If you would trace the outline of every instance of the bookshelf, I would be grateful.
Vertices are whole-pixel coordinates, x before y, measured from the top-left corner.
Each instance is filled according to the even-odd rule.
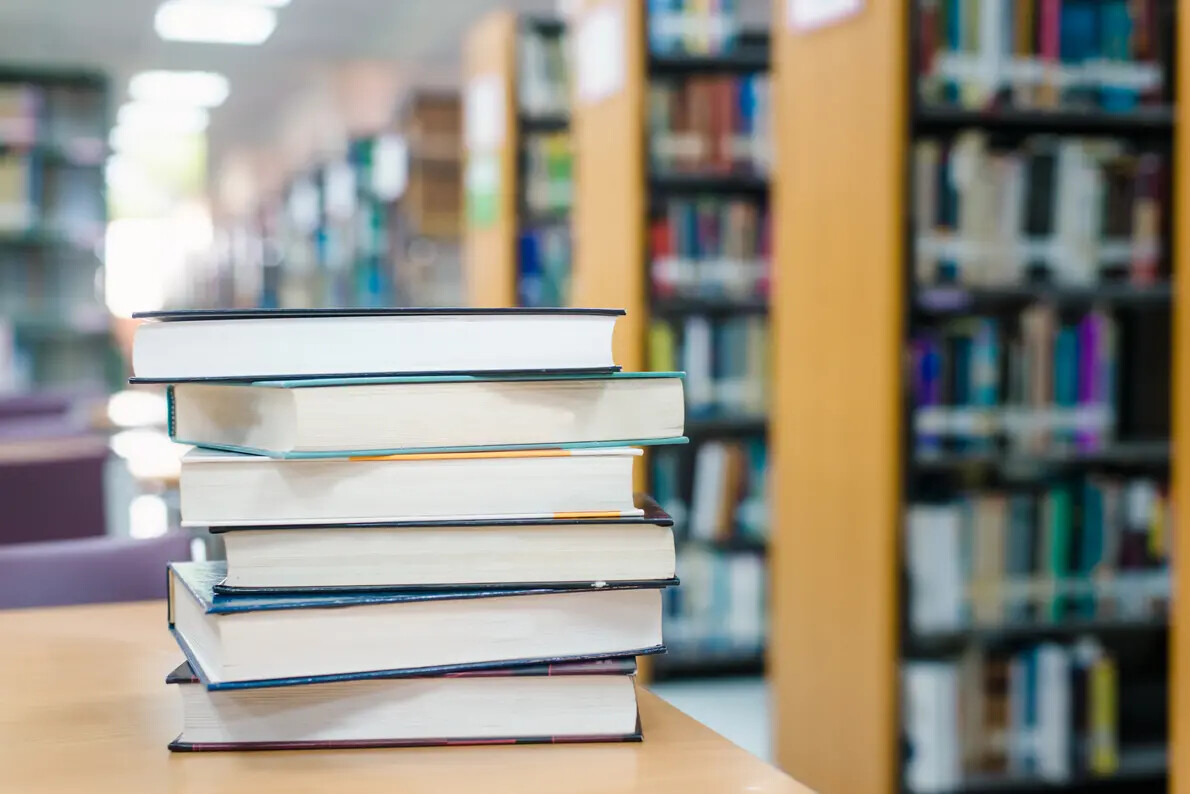
[[[572,252],[570,221],[573,189],[567,30],[563,22],[547,17],[498,11],[481,19],[468,35],[466,54],[467,94],[473,110],[468,135],[466,177],[468,200],[465,242],[468,290],[472,305],[545,307],[568,305]]]
[[[587,0],[572,19],[576,66],[573,122],[575,176],[573,305],[624,307],[629,314],[616,326],[615,358],[625,369],[686,370],[688,446],[649,451],[638,478],[674,517],[683,595],[668,597],[665,631],[669,653],[652,661],[652,678],[760,673],[763,669],[768,520],[766,491],[768,251],[767,36],[740,31],[739,19],[722,7],[677,11],[652,4]]]
[[[0,66],[0,391],[63,388],[79,391],[107,391],[120,380],[122,364],[110,331],[110,318],[97,286],[107,214],[104,167],[107,158],[108,84],[105,74],[87,71],[29,69]]]
[[[1174,752],[1190,712],[1185,676],[1190,643],[1170,605],[1190,598],[1190,579],[1169,564],[1168,539],[1177,532],[1168,502],[1190,500],[1190,479],[1181,465],[1190,415],[1185,395],[1190,322],[1172,307],[1183,298],[1184,247],[1174,229],[1189,219],[1177,93],[1186,85],[1187,53],[1169,34],[1175,2],[980,4],[991,9],[954,39],[950,0],[873,3],[818,28],[797,29],[785,3],[774,4],[773,88],[774,138],[782,143],[773,182],[774,338],[773,453],[772,632],[768,661],[774,689],[776,758],[783,768],[821,791],[1190,791],[1190,763]],[[1041,23],[1023,11],[1042,7],[1058,14]],[[1028,688],[1045,670],[1044,700]],[[963,71],[973,57],[991,71]],[[1190,23],[1177,14],[1178,42]],[[1035,69],[1052,57],[1062,69]],[[1106,57],[1114,70],[1094,72]]]

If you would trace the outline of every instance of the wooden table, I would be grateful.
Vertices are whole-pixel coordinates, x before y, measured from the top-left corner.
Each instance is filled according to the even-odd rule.
[[[738,792],[809,792],[806,788],[644,690],[639,695],[645,742],[638,744],[558,745],[282,752],[173,754],[165,746],[180,730],[180,708],[176,693],[162,679],[182,658],[166,628],[164,602],[0,611],[0,792],[117,794],[215,792],[222,794],[299,794],[303,792],[411,794],[502,794],[568,794],[572,792],[671,792],[684,794]]]

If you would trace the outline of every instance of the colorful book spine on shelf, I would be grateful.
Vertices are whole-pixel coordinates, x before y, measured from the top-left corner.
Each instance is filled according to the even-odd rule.
[[[976,109],[1046,109],[1069,108],[1125,114],[1141,105],[1167,102],[1164,38],[1157,25],[1159,0],[998,0],[978,3],[970,0],[920,0],[918,22],[918,92],[927,105],[954,105]]]
[[[722,550],[696,546],[684,546],[678,552],[678,565],[683,574],[683,588],[670,588],[663,594],[664,604],[663,625],[669,655],[678,659],[706,658],[712,663],[720,660],[759,659],[764,650],[767,619],[765,596],[767,578],[763,556],[759,552]]]
[[[917,234],[915,265],[917,283],[999,286],[1039,281],[1061,285],[1085,285],[1111,280],[1150,283],[1158,279],[1162,258],[1160,239],[1168,170],[1166,158],[1121,139],[1035,136],[1007,148],[994,145],[984,133],[969,130],[952,139],[919,139],[914,146],[914,226]]]
[[[1075,619],[1158,619],[1166,612],[1169,596],[1169,548],[1165,533],[1170,508],[1167,490],[1154,479],[1089,476],[1059,481],[1039,492],[1035,490],[969,492],[949,502],[915,504],[907,511],[905,556],[909,582],[909,631],[920,635],[956,631],[971,626],[1049,625]]]
[[[519,305],[523,307],[560,307],[568,305],[569,288],[572,257],[570,231],[564,226],[546,225],[540,228],[525,229],[518,235],[518,258],[517,287]]]
[[[526,136],[524,142],[524,155],[525,159],[523,188],[526,208],[531,212],[542,215],[564,213],[570,210],[573,199],[573,171],[570,133],[539,133]]]
[[[907,662],[902,665],[902,710],[905,734],[911,750],[904,772],[907,789],[917,792],[940,792],[961,789],[966,781],[990,788],[1000,782],[1021,787],[1069,784],[1077,776],[1095,777],[1110,776],[1120,768],[1120,702],[1119,663],[1111,651],[1095,639],[1085,637],[1072,644],[1046,642],[1011,650],[970,650],[957,660]]]
[[[567,37],[565,31],[546,33],[530,25],[520,31],[518,40],[517,91],[520,111],[529,116],[546,116],[567,113],[570,91],[567,61]]]
[[[769,381],[767,320],[761,316],[746,315],[713,320],[705,315],[691,315],[678,324],[665,320],[655,320],[649,331],[649,369],[670,368],[686,372],[687,412],[691,418],[727,416],[760,417],[766,412]]]
[[[649,144],[651,167],[658,173],[767,173],[769,162],[769,81],[765,73],[741,76],[697,76],[674,80],[654,79],[649,88],[648,102]]]
[[[768,294],[770,250],[767,213],[754,202],[745,200],[708,198],[674,199],[667,202],[664,214],[651,221],[649,233],[652,293],[658,297],[749,297],[764,296]]]
[[[712,55],[730,51],[736,47],[740,28],[738,0],[649,0],[646,6],[646,22],[648,33],[649,52],[662,55],[680,54],[697,55]]]
[[[1003,325],[990,318],[956,319],[916,332],[910,341],[915,449],[925,455],[949,448],[958,451],[991,451],[1002,440],[1013,450],[1093,452],[1112,442],[1118,417],[1117,376],[1119,361],[1117,322],[1110,314],[1097,310],[1086,313],[1074,324],[1060,324],[1053,307],[1038,305],[1023,310],[1018,322]]]

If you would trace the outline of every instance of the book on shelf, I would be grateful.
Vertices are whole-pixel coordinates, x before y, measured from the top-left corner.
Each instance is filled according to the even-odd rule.
[[[460,372],[613,369],[611,334],[621,309],[349,309],[207,310],[141,313],[135,316],[146,321],[137,328],[133,349],[133,369],[138,382],[171,382],[208,379],[249,380],[396,374],[447,374]]]
[[[0,146],[17,147],[27,147],[33,145],[38,137],[39,118],[41,117],[44,100],[43,92],[34,84],[17,82],[0,84]]]
[[[607,447],[402,454],[354,457],[283,459],[196,448],[183,455],[179,487],[184,526],[250,526],[386,522],[396,520],[427,520],[456,521],[483,518],[548,519],[567,516],[616,518],[644,514],[633,502],[631,480],[634,459],[642,453],[639,448]]]
[[[214,590],[227,595],[260,591],[335,590],[427,590],[452,588],[539,587],[597,588],[609,583],[669,580],[676,576],[672,519],[647,496],[636,495],[642,516],[539,519],[479,519],[468,521],[403,521],[350,525],[213,528],[222,538],[227,560],[227,576]]]
[[[1022,311],[1014,323],[984,316],[952,320],[915,332],[910,342],[915,446],[919,453],[935,453],[945,449],[980,452],[997,449],[1003,444],[1019,452],[1032,453],[1055,450],[1085,453],[1104,448],[1114,439],[1117,425],[1121,367],[1120,332],[1114,316],[1094,309],[1077,318],[1060,314],[1050,305],[1033,305]]]
[[[683,432],[682,374],[677,372],[616,373],[590,374],[410,376],[394,378],[361,378],[266,381],[247,383],[182,383],[168,387],[170,436],[178,442],[279,457],[308,457],[395,453],[414,451],[457,451],[492,447],[517,448],[678,440]]]
[[[1015,627],[1058,627],[1070,622],[1161,620],[1168,608],[1170,547],[1169,543],[1170,503],[1167,488],[1152,478],[1089,476],[1056,481],[1037,490],[970,492],[946,502],[913,504],[906,519],[905,560],[909,583],[909,629],[917,635],[954,632],[970,627],[1009,630]]]
[[[679,324],[663,320],[653,320],[648,337],[650,368],[658,369],[672,366],[685,372],[685,392],[688,419],[695,419],[719,416],[761,417],[768,405],[769,373],[768,357],[769,339],[767,319],[752,315],[716,320],[704,315],[691,315]]]
[[[518,239],[517,274],[517,293],[518,305],[525,307],[557,307],[567,305],[569,301],[573,253],[571,233],[568,225],[557,223],[546,223],[539,226],[530,225],[519,232]]]
[[[16,234],[30,231],[37,224],[41,202],[39,196],[40,189],[39,172],[35,165],[33,156],[25,154],[0,154],[0,232]]]
[[[671,199],[666,202],[664,213],[650,222],[649,239],[651,261],[650,278],[653,295],[659,299],[675,297],[732,298],[766,297],[769,291],[771,238],[768,212],[754,201],[708,197],[692,199]]]
[[[697,3],[680,0],[649,0],[646,10],[649,52],[661,55],[683,54],[690,55],[713,55],[729,52],[735,49],[740,32],[740,13],[738,0],[720,0],[716,2]]]
[[[182,702],[183,729],[169,747],[175,751],[330,749],[473,744],[514,744],[588,741],[641,741],[634,683],[636,664],[631,656],[603,660],[563,662],[503,670],[401,678],[351,678],[307,686],[210,690],[185,662],[167,676],[167,683],[176,685]]]
[[[535,117],[565,114],[569,109],[570,85],[570,70],[568,64],[568,37],[564,29],[560,32],[545,32],[533,26],[523,26],[518,33],[517,94],[520,111],[530,117]]]
[[[287,593],[221,596],[213,588],[227,575],[224,563],[170,563],[169,624],[196,674],[209,689],[254,688],[264,686],[298,686],[354,678],[400,677],[546,663],[579,658],[595,659],[662,651],[661,589],[672,582],[664,581],[578,590],[554,588],[357,593]]]
[[[685,546],[679,549],[678,560],[683,579],[683,587],[665,590],[664,623],[666,637],[672,653],[691,658],[725,656],[736,658],[762,654],[765,642],[767,614],[766,601],[767,576],[764,558],[755,552],[722,550],[695,546]]]
[[[679,537],[714,544],[737,543],[763,545],[769,537],[768,452],[765,438],[753,438],[744,440],[711,439],[696,444],[693,454],[685,447],[658,448],[651,456],[651,481],[655,497],[665,512],[673,517]]]
[[[532,215],[557,215],[570,211],[573,201],[573,161],[571,137],[569,132],[527,133],[523,138],[524,157],[523,184],[525,207]]]
[[[1108,282],[1152,284],[1165,274],[1162,228],[1167,213],[1169,172],[1166,156],[1122,139],[1032,135],[1015,144],[997,144],[982,131],[965,131],[950,139],[921,138],[914,143],[915,278],[919,285],[991,286],[1036,283],[1080,286]]]
[[[764,73],[741,76],[691,76],[678,79],[653,78],[648,89],[648,143],[651,169],[656,174],[679,173],[712,174],[747,173],[768,174],[771,159],[769,79]]]
[[[1070,644],[1042,643],[1015,650],[987,651],[973,647],[956,660],[905,662],[902,667],[904,729],[911,751],[903,772],[908,790],[925,794],[1003,782],[1038,785],[1069,783],[1073,778],[1110,776],[1120,768],[1120,755],[1128,750],[1121,741],[1119,660],[1097,641],[1085,636]]]
[[[1125,113],[1169,101],[1165,75],[1170,56],[1172,35],[1167,29],[1162,0],[985,0],[979,4],[961,0],[919,0],[917,18],[918,93],[924,104],[980,109],[1054,110],[1063,109]]]

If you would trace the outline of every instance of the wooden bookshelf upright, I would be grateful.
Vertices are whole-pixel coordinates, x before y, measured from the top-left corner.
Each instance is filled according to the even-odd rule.
[[[743,77],[768,71],[767,39],[761,34],[740,34],[740,46],[712,54],[663,53],[651,47],[650,24],[645,4],[623,0],[585,0],[571,19],[576,66],[572,128],[575,162],[575,198],[573,220],[576,248],[572,278],[572,305],[625,308],[627,316],[617,323],[613,344],[616,363],[629,371],[659,368],[650,355],[650,337],[658,320],[679,327],[691,316],[717,322],[737,318],[763,318],[768,312],[768,299],[760,295],[657,295],[652,287],[650,272],[655,272],[650,230],[653,221],[664,216],[669,199],[742,198],[752,202],[762,216],[769,185],[766,176],[738,171],[657,170],[649,160],[651,86],[658,79],[680,84],[691,77]],[[654,677],[761,673],[762,653],[686,648],[669,635],[670,653],[652,661]],[[702,442],[762,442],[766,431],[764,415],[723,416],[688,414],[685,427],[693,444],[678,454],[689,458],[679,466],[682,493],[692,489],[693,461]],[[732,537],[705,543],[715,553],[764,556],[764,540]],[[667,452],[649,451],[637,472],[637,487],[649,489],[651,460]],[[688,539],[689,527],[677,522],[679,556],[685,544],[702,545],[703,539]]]
[[[903,738],[900,664],[911,654],[902,545],[906,509],[916,475],[929,466],[957,471],[999,462],[996,458],[958,455],[926,461],[915,455],[908,338],[923,298],[914,283],[913,146],[915,136],[978,129],[1003,134],[1110,135],[1153,142],[1169,139],[1174,155],[1173,273],[1184,274],[1190,268],[1184,230],[1190,222],[1190,179],[1186,164],[1190,130],[1184,122],[1190,73],[1190,14],[1185,3],[1168,3],[1178,7],[1174,111],[1137,114],[937,111],[921,107],[914,75],[919,22],[913,0],[855,3],[856,11],[821,26],[800,29],[786,16],[793,3],[772,4],[774,139],[778,142],[772,199],[775,279],[772,306],[774,360],[773,459],[772,615],[769,665],[774,697],[774,750],[778,765],[819,791],[907,792],[901,773],[912,751]],[[1169,777],[1161,760],[1099,778],[1076,774],[1068,780],[1048,783],[1027,776],[960,785],[960,791],[1109,790],[1190,792],[1190,756],[1185,749],[1190,706],[1190,634],[1185,625],[1190,595],[1190,572],[1176,564],[1170,618],[1145,621],[1026,628],[1015,641],[1070,641],[1081,633],[1121,631],[1140,638],[1171,631]],[[1180,274],[1172,286],[996,289],[969,288],[967,314],[1015,301],[1159,311],[1190,299],[1190,284]],[[1190,427],[1190,313],[1174,310],[1173,361],[1151,360],[1145,366],[1175,370],[1171,490],[1174,503],[1190,505]],[[1037,465],[1110,466],[1121,472],[1165,470],[1170,455],[1162,441],[1108,449],[1082,458],[1039,456]],[[1011,626],[998,635],[961,628],[955,635],[960,643],[1015,636]],[[1177,513],[1176,542],[1185,546],[1185,509]]]
[[[465,162],[464,179],[468,194],[465,224],[465,290],[470,306],[516,306],[519,299],[519,244],[522,231],[545,225],[568,225],[566,214],[538,214],[531,211],[526,195],[527,143],[531,135],[566,131],[570,125],[568,112],[531,113],[525,109],[520,92],[520,38],[527,33],[545,37],[562,36],[566,28],[562,21],[548,17],[498,10],[484,17],[469,32],[465,46],[465,105],[470,100],[472,109],[465,111]],[[476,184],[482,193],[485,171],[495,184],[495,195],[477,196]]]

